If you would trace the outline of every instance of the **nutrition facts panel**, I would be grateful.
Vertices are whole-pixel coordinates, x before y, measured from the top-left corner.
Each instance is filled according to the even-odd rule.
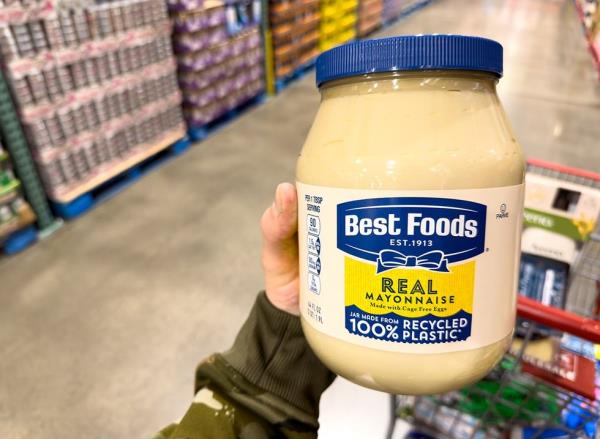
[[[320,294],[321,288],[321,281],[320,277],[321,269],[321,261],[320,257],[321,251],[321,222],[319,214],[322,201],[322,197],[305,194],[305,200],[307,207],[306,223],[307,229],[307,244],[308,290],[315,294]]]

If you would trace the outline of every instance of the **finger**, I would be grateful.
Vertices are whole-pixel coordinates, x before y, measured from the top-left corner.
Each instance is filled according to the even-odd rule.
[[[293,238],[295,241],[295,235],[297,231],[297,195],[295,186],[289,183],[281,183],[277,187],[273,204],[265,211],[261,220],[261,227],[264,239],[269,243],[276,244]]]
[[[262,256],[261,260],[265,278],[265,288],[267,296],[271,303],[278,308],[298,316],[298,254],[297,231],[297,196],[295,187],[289,183],[282,183],[277,187],[273,204],[265,211],[261,220],[261,225],[263,240]]]

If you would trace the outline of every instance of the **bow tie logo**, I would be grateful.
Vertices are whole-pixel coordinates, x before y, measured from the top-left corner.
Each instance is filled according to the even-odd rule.
[[[447,260],[443,252],[438,250],[431,251],[418,256],[408,256],[398,251],[392,250],[382,250],[379,254],[377,261],[377,274],[391,269],[403,267],[412,268],[422,268],[433,271],[444,272],[449,272],[447,265]]]

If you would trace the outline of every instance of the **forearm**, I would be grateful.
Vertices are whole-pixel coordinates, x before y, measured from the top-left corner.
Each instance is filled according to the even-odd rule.
[[[293,438],[315,438],[318,427],[318,410],[321,393],[329,386],[334,376],[316,357],[307,344],[301,329],[299,318],[278,309],[271,305],[264,293],[260,293],[248,318],[239,332],[232,348],[225,353],[213,355],[199,365],[196,372],[196,399],[178,426],[169,426],[160,438],[175,439],[181,437],[208,438],[235,438],[249,423],[255,424],[270,436]]]
[[[334,376],[320,361],[314,354],[308,345],[303,334],[299,318],[275,308],[261,291],[248,318],[239,333],[232,348],[228,351],[215,357],[215,362],[222,364],[221,371],[228,367],[232,368],[224,374],[235,381],[234,385],[243,390],[245,401],[247,395],[252,395],[252,406],[271,422],[278,423],[285,418],[317,428],[318,413],[320,396],[333,380]],[[199,367],[197,373],[197,389],[210,374],[210,366],[206,364]],[[229,395],[236,399],[236,393]],[[277,410],[269,409],[276,406]]]

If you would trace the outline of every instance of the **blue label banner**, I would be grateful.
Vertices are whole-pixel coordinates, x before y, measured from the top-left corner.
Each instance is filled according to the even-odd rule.
[[[446,198],[404,197],[355,200],[337,205],[337,247],[345,253],[377,264],[377,273],[395,268],[411,267],[444,272],[448,271],[447,264],[462,261],[483,253],[485,246],[486,206],[475,202]]]
[[[429,314],[422,317],[407,317],[392,313],[380,315],[368,313],[363,311],[355,305],[346,306],[345,326],[349,333],[374,339],[402,343],[431,344],[464,341],[471,335],[472,315],[466,311],[462,310],[451,316],[440,317]]]

